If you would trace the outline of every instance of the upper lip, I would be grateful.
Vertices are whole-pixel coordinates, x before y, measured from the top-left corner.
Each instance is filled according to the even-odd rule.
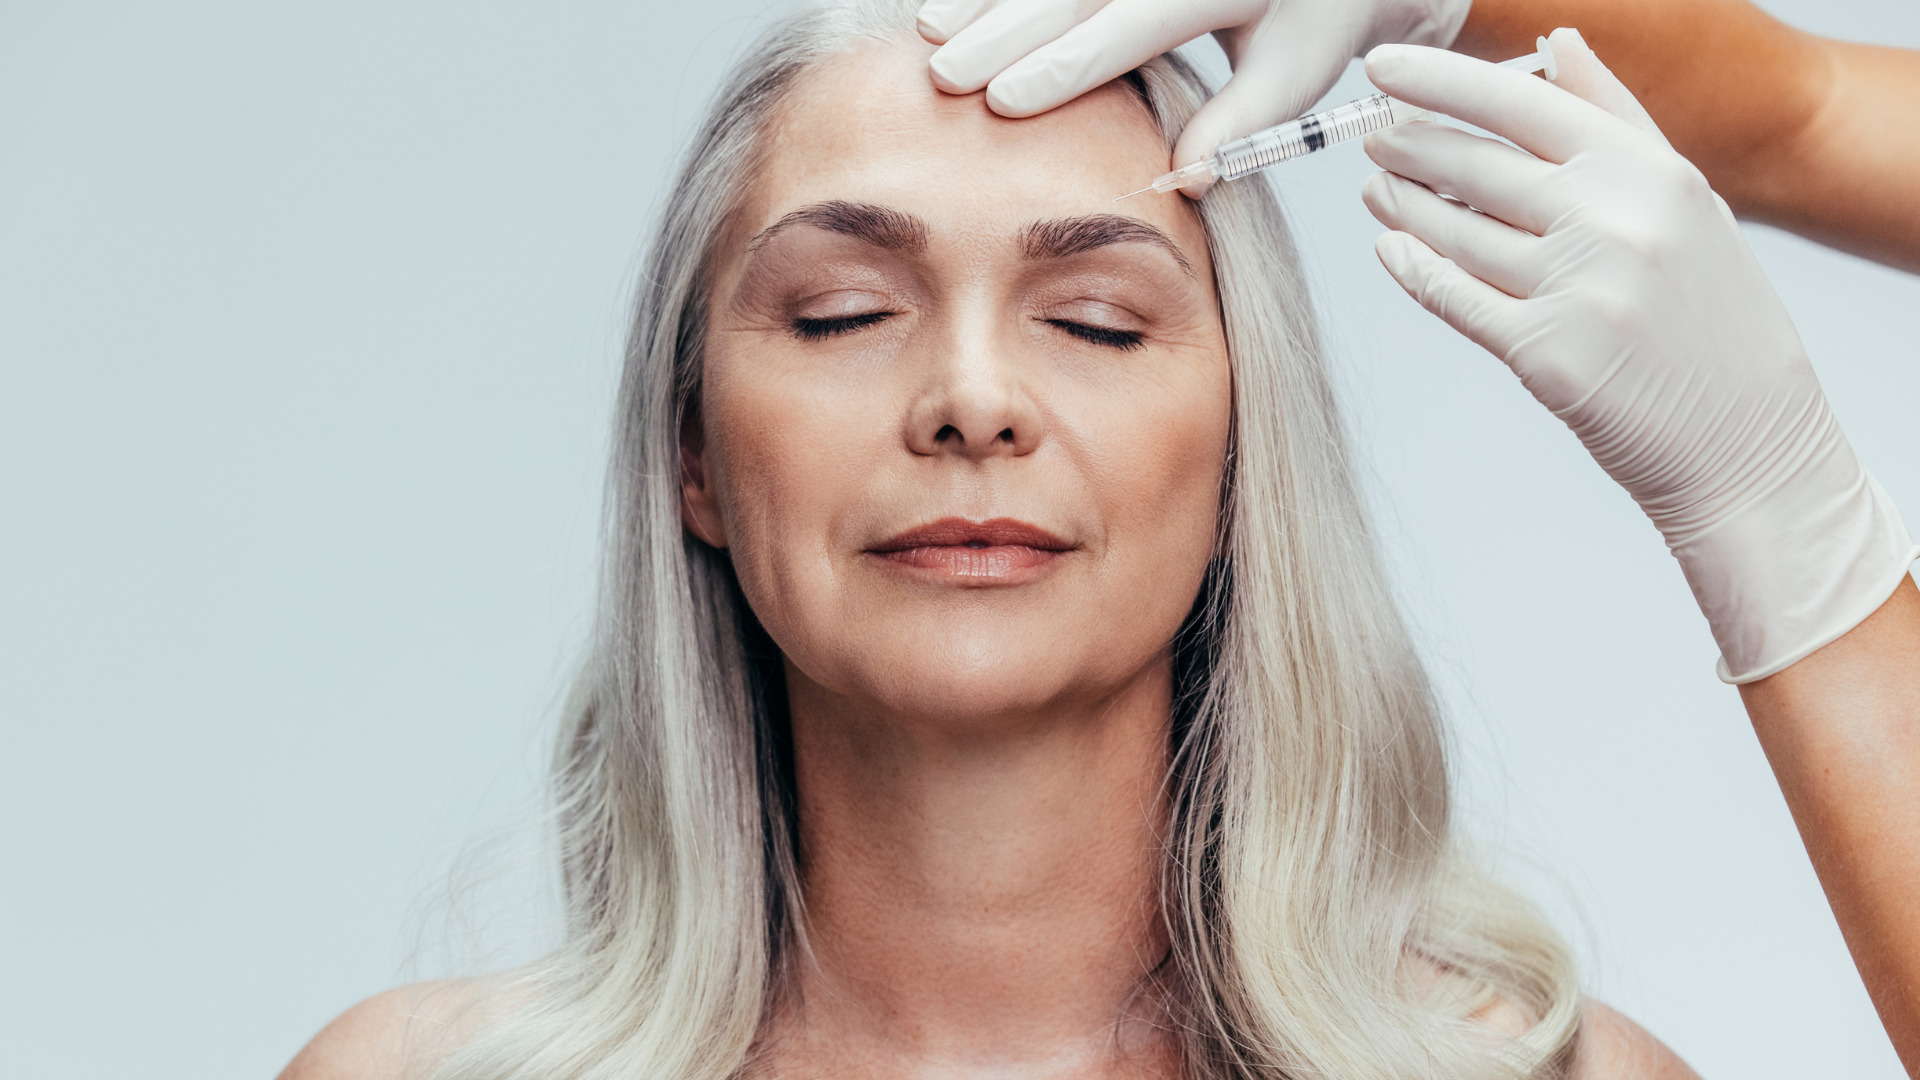
[[[985,546],[1017,546],[1056,551],[1072,550],[1074,545],[1035,525],[1012,518],[997,518],[976,522],[954,516],[913,527],[867,550],[877,553],[887,553],[928,547],[957,546],[979,543]]]

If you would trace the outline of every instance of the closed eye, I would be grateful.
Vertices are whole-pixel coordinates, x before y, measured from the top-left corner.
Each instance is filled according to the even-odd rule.
[[[1048,324],[1084,341],[1094,344],[1127,351],[1143,347],[1144,336],[1143,332],[1095,326],[1063,319],[1046,319]]]
[[[792,325],[792,335],[804,341],[818,341],[835,336],[856,331],[883,321],[896,313],[888,311],[880,311],[848,316],[825,318],[794,318]]]

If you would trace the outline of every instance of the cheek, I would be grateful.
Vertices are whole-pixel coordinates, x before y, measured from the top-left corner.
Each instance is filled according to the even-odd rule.
[[[833,522],[863,491],[880,432],[872,418],[882,413],[879,403],[862,396],[858,387],[820,379],[782,377],[780,366],[748,351],[744,356],[710,355],[701,396],[708,456],[721,515],[726,523],[731,557],[747,598],[770,628],[792,606],[831,586],[837,571],[833,558]]]
[[[1151,390],[1104,403],[1087,443],[1094,448],[1089,468],[1114,536],[1114,550],[1134,561],[1146,561],[1163,574],[1183,565],[1197,578],[1211,553],[1219,509],[1222,477],[1231,434],[1231,379],[1224,356],[1199,362],[1158,382]]]

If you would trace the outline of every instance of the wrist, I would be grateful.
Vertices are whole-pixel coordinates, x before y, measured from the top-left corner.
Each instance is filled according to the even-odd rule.
[[[1806,461],[1786,482],[1707,529],[1670,544],[1722,652],[1717,671],[1724,682],[1742,685],[1778,672],[1842,636],[1877,610],[1896,589],[1920,553],[1892,501],[1840,438],[1816,459]]]

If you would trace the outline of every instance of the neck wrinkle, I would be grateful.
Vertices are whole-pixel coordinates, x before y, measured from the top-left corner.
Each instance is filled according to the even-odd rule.
[[[787,666],[808,956],[799,958],[767,1032],[765,1057],[881,1074],[908,1075],[924,1067],[1022,1071],[1023,1075],[1177,1075],[1153,975],[1169,947],[1159,906],[1173,667],[1168,657],[1103,699],[1022,717],[900,718],[838,698]]]

